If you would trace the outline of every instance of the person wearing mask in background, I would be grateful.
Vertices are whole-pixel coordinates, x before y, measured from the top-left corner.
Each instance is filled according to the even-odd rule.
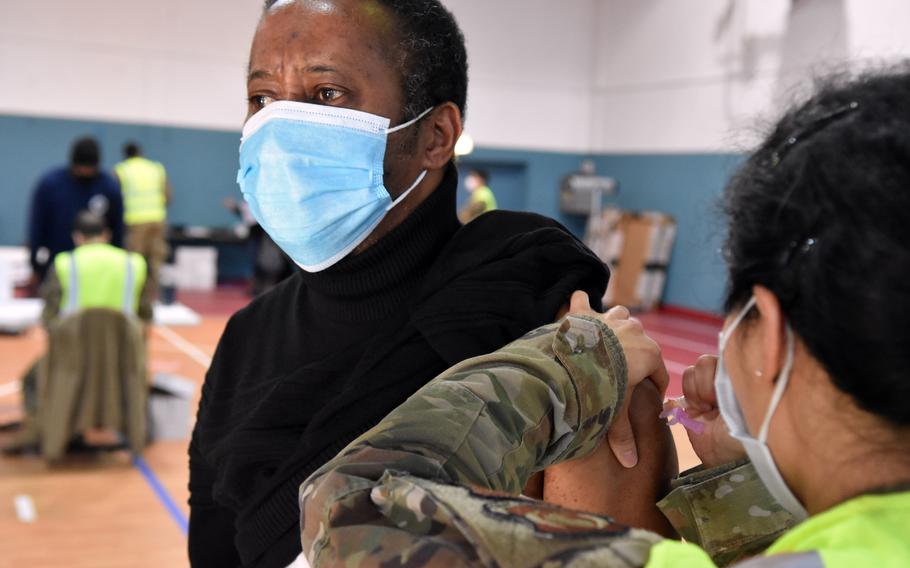
[[[128,250],[141,254],[146,260],[149,275],[147,291],[152,302],[157,299],[160,268],[167,255],[166,228],[167,206],[171,199],[172,192],[165,168],[161,163],[149,159],[143,156],[141,147],[135,142],[128,142],[123,148],[124,160],[115,166],[115,173],[120,182],[124,206],[124,219],[128,230],[126,242]]]
[[[49,329],[64,316],[89,308],[106,308],[129,313],[148,325],[152,318],[152,307],[143,291],[147,282],[145,261],[141,256],[111,245],[111,232],[106,226],[104,218],[89,211],[81,211],[75,218],[72,238],[76,246],[75,250],[58,254],[50,265],[40,293],[45,302],[42,319],[45,328]],[[27,415],[35,416],[37,409],[37,374],[40,359],[22,378],[23,403]],[[14,445],[8,452],[15,453],[22,450],[21,446]]]
[[[834,568],[910,566],[910,336],[910,104],[910,66],[848,80],[833,79],[810,100],[787,113],[726,188],[728,286],[726,304],[728,316],[719,340],[719,357],[705,356],[682,375],[688,421],[699,420],[702,427],[687,432],[704,470],[679,479],[677,488],[660,504],[688,543],[629,527],[624,506],[617,506],[614,519],[515,497],[531,473],[557,462],[589,455],[628,406],[636,436],[660,411],[635,401],[661,357],[621,307],[602,317],[590,311],[583,296],[573,297],[571,315],[559,326],[549,326],[490,356],[468,361],[430,383],[302,484],[300,495],[302,541],[312,566],[495,566],[712,567],[733,562],[740,568]],[[621,468],[610,452],[600,452],[589,481],[602,487],[624,486],[632,475],[646,474]],[[654,501],[645,497],[637,507],[653,511]]]
[[[454,162],[454,145],[462,131],[467,89],[467,59],[463,36],[454,18],[438,0],[269,0],[252,44],[248,78],[249,113],[240,150],[239,185],[255,219],[302,270],[236,314],[226,327],[206,377],[190,449],[190,501],[189,555],[193,566],[248,566],[284,568],[301,556],[297,491],[303,480],[436,375],[461,360],[492,351],[555,318],[576,288],[601,298],[609,276],[603,263],[558,223],[538,215],[497,212],[462,228],[456,216],[457,173]]]
[[[69,166],[54,169],[42,177],[33,195],[29,224],[29,241],[31,265],[34,273],[33,285],[43,282],[51,261],[60,253],[72,250],[75,246],[72,237],[75,218],[80,211],[88,210],[103,217],[111,232],[111,243],[115,246],[122,246],[124,228],[122,199],[117,182],[113,177],[100,169],[100,150],[96,140],[86,136],[75,141],[72,147]]]
[[[462,223],[466,224],[483,214],[497,209],[497,204],[494,193],[489,186],[489,175],[486,170],[478,169],[472,169],[465,178],[464,185],[470,196],[468,201],[459,213],[459,217]]]

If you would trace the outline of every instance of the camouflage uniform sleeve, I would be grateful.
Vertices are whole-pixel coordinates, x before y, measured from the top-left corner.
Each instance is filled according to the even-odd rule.
[[[657,535],[616,525],[608,518],[568,511],[517,496],[532,473],[558,462],[589,454],[603,438],[614,413],[622,404],[627,382],[626,365],[618,340],[606,326],[594,319],[570,316],[560,323],[538,329],[496,353],[466,361],[435,379],[303,483],[300,492],[302,545],[312,565],[382,566],[537,565],[547,561],[557,566],[570,560],[602,566],[642,565]]]
[[[697,544],[720,566],[760,554],[780,536],[795,524],[795,519],[777,503],[767,490],[750,462],[744,461],[709,469],[695,469],[680,476],[674,483],[672,492],[657,505],[686,541]]]

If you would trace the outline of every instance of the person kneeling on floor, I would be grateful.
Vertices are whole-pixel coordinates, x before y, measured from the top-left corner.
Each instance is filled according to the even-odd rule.
[[[42,320],[49,334],[49,351],[27,373],[22,382],[26,417],[25,426],[18,439],[8,450],[15,451],[39,445],[39,430],[47,430],[42,415],[54,420],[63,419],[41,409],[39,400],[45,400],[49,392],[48,381],[53,381],[52,375],[89,375],[93,385],[116,384],[117,393],[125,377],[139,375],[144,379],[145,347],[141,327],[136,320],[149,323],[152,317],[152,309],[143,291],[146,284],[146,263],[140,255],[127,252],[110,244],[111,233],[100,216],[84,210],[78,214],[74,224],[73,238],[76,248],[73,252],[60,253],[54,259],[42,288],[45,304]],[[120,412],[115,408],[86,409],[96,417],[85,417],[84,421],[121,424]],[[111,396],[108,401],[119,409],[121,398]],[[68,443],[71,427],[80,421],[76,420],[64,428]],[[101,357],[83,356],[89,351],[101,353]],[[127,406],[133,408],[139,401],[127,401]],[[136,431],[138,425],[129,428]]]

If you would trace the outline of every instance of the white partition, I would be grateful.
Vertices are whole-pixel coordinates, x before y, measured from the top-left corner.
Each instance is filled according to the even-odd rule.
[[[25,247],[18,247],[10,246],[4,247],[0,246],[0,264],[5,265],[8,277],[14,286],[22,286],[27,284],[32,274],[29,258],[29,250]]]
[[[213,247],[180,246],[176,250],[174,267],[172,273],[176,287],[183,290],[196,290],[209,291],[215,289],[217,282],[217,249]]]

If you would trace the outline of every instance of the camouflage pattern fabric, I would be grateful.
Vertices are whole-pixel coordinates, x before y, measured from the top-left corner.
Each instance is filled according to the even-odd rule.
[[[708,470],[687,472],[674,482],[674,490],[657,505],[682,537],[704,549],[718,565],[723,565],[759,554],[796,523],[791,514],[780,506],[768,492],[751,463],[744,461]]]
[[[436,378],[304,482],[299,490],[302,547],[312,566],[393,567],[456,566],[550,567],[575,566],[626,567],[646,565],[651,548],[662,539],[653,533],[616,524],[609,518],[568,510],[518,496],[530,476],[552,464],[590,454],[602,440],[615,412],[622,406],[627,382],[626,364],[619,341],[605,325],[593,318],[569,316],[560,323],[540,328],[494,354],[468,360]],[[681,510],[676,517],[688,519]]]

